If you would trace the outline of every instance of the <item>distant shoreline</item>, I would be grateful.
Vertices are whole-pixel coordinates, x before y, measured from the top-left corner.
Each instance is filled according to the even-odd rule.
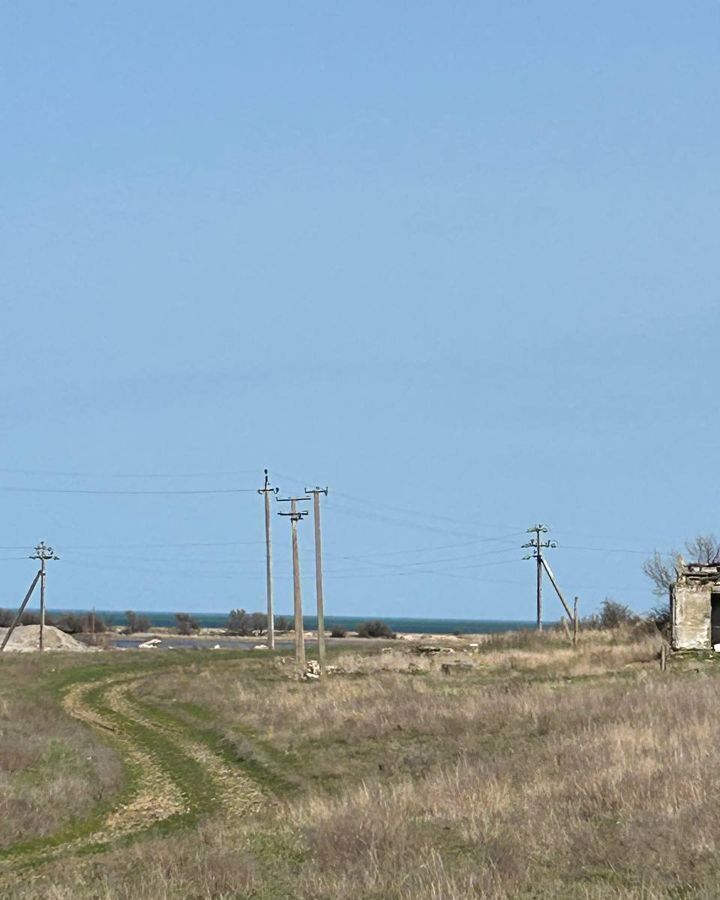
[[[338,616],[326,614],[325,619],[326,630],[330,631],[335,624],[341,626],[349,632],[355,631],[360,623],[373,620],[382,620],[397,634],[446,635],[461,634],[465,635],[488,634],[535,628],[535,622],[524,620],[473,619],[387,616],[370,614],[363,616]],[[149,620],[150,630],[171,629],[175,626],[175,612],[155,612],[137,609],[133,611]],[[224,613],[189,613],[198,623],[203,631],[210,629],[210,633],[224,629],[229,611]],[[95,609],[96,615],[114,629],[118,626],[124,626],[127,621],[124,611]],[[91,613],[90,609],[48,609],[48,615],[55,616],[70,613],[85,615]],[[303,616],[303,629],[311,633],[317,629],[317,620],[315,616]],[[282,617],[292,625],[292,616],[277,614],[276,619]]]

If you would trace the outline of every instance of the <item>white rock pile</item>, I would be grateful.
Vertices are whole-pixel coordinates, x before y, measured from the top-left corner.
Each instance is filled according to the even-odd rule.
[[[43,642],[45,651],[86,652],[93,651],[93,649],[53,626],[46,625],[44,629]],[[39,625],[21,625],[15,629],[6,647],[4,652],[34,652],[39,650]],[[0,628],[0,644],[2,643],[8,630],[7,628]]]

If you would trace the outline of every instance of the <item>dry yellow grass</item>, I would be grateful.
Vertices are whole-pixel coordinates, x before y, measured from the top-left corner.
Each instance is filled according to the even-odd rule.
[[[50,834],[77,818],[89,816],[95,807],[105,802],[118,790],[123,778],[122,764],[116,754],[94,734],[65,716],[56,698],[31,689],[21,681],[12,683],[6,680],[0,691],[0,848],[22,840]]]
[[[401,651],[369,655],[349,653],[337,660],[347,672],[319,684],[300,684],[266,658],[215,666],[201,658],[183,671],[159,672],[136,686],[139,696],[191,727],[213,727],[238,754],[287,779],[288,793],[278,786],[277,803],[239,821],[223,817],[210,818],[197,830],[143,841],[92,860],[57,863],[35,883],[16,885],[8,896],[153,900],[157,898],[302,898],[306,900],[464,900],[468,898],[621,898],[718,897],[720,816],[714,792],[720,734],[716,705],[720,668],[715,662],[677,661],[662,675],[657,660],[658,639],[644,634],[589,634],[575,651],[551,634],[543,639],[499,639],[461,657],[471,667],[446,676],[441,664],[461,655],[426,660]]]

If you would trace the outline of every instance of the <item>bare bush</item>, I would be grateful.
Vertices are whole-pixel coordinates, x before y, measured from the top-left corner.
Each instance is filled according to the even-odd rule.
[[[175,613],[176,627],[178,634],[187,636],[199,632],[200,626],[196,619],[187,613]]]
[[[358,623],[356,630],[359,637],[368,638],[395,638],[396,636],[392,630],[386,623],[379,620],[373,620],[365,622]]]
[[[150,628],[150,622],[149,617],[143,614],[139,614],[132,610],[127,610],[125,614],[126,618],[127,624],[123,630],[125,634],[142,633],[148,632]]]

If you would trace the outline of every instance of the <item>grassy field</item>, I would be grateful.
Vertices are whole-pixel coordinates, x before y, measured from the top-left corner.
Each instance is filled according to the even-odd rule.
[[[718,897],[720,814],[714,791],[720,732],[716,710],[720,668],[711,658],[675,657],[664,674],[658,666],[659,638],[644,632],[588,632],[574,650],[562,634],[497,636],[475,650],[427,658],[395,645],[387,652],[336,652],[332,661],[342,669],[320,683],[296,681],[290,663],[278,656],[242,652],[122,653],[5,657],[0,662],[0,896],[11,898],[161,900],[165,898],[451,899],[476,897],[515,898]]]

